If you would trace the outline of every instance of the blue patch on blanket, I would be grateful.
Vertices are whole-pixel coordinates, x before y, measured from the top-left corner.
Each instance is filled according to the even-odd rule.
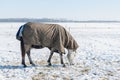
[[[16,39],[19,40],[21,40],[23,28],[25,26],[21,26],[18,31],[16,35]]]

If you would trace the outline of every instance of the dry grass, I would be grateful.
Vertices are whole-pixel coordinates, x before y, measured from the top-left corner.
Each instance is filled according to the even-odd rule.
[[[92,68],[87,67],[81,70],[82,75],[83,74],[87,74],[91,69]]]
[[[32,77],[32,80],[57,80],[58,78],[64,80],[73,80],[69,78],[71,77],[68,76],[64,77],[62,77],[59,75],[53,74],[55,75],[51,75],[47,76],[49,75],[42,72],[40,72],[40,73]]]
[[[32,78],[32,80],[45,80],[46,75],[42,72],[41,71],[38,75],[34,75]]]
[[[40,65],[44,65],[48,64],[47,61],[43,60],[39,60],[41,61],[35,61],[35,63]]]
[[[108,78],[104,77],[100,77],[99,80],[110,80]]]

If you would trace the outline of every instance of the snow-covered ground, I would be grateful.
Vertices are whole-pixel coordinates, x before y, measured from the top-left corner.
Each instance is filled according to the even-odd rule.
[[[26,57],[26,62],[28,66],[27,68],[23,68],[21,64],[21,57],[20,46],[19,41],[17,41],[15,36],[18,29],[20,25],[22,25],[25,23],[0,23],[0,80],[120,80],[120,27],[120,23],[56,23],[62,25],[71,33],[78,43],[79,45],[76,56],[74,60],[75,65],[71,66],[67,64],[68,60],[67,62],[66,53],[64,56],[64,62],[66,63],[67,67],[63,68],[60,64],[60,59],[58,54],[54,54],[52,61],[53,65],[51,67],[47,67],[47,61],[49,54],[49,50],[46,48],[41,49],[37,50],[36,49],[32,49],[31,54],[33,61],[38,65],[34,67],[29,64],[27,56]]]

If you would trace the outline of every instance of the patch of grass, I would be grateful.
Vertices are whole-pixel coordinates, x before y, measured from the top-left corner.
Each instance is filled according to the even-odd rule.
[[[82,70],[80,71],[84,74],[88,73],[91,69],[88,67],[87,67]]]
[[[39,74],[33,76],[32,79],[33,80],[45,80],[46,75],[42,72],[39,72]]]
[[[109,80],[109,79],[105,77],[101,77],[97,80]]]
[[[36,64],[45,65],[47,64],[47,61],[42,60],[40,61],[35,61]]]

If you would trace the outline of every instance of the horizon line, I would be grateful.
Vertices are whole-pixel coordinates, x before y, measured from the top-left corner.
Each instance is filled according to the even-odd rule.
[[[120,23],[120,20],[91,20],[93,19],[89,20],[75,20],[67,19],[63,18],[65,19],[61,18],[63,19],[59,18],[0,18],[0,22],[79,22],[77,23],[82,22],[114,22],[118,23],[116,22]]]

